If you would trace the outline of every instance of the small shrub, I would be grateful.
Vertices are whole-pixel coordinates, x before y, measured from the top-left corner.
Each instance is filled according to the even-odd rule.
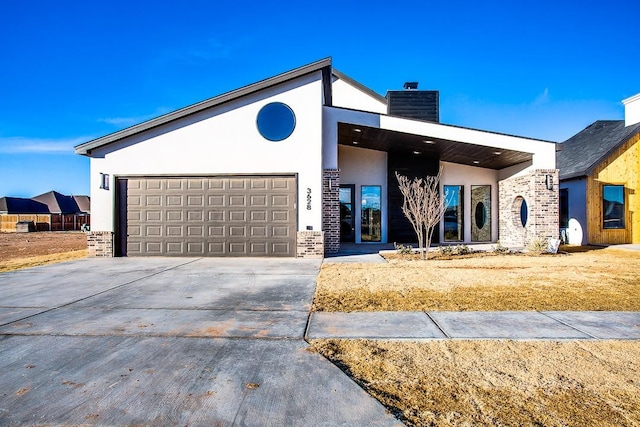
[[[394,247],[399,255],[410,255],[414,253],[413,247],[410,245],[398,244],[394,242]]]
[[[451,246],[439,246],[438,251],[439,251],[439,255],[444,256],[449,256],[453,254],[454,250],[455,249]]]
[[[455,254],[458,255],[465,255],[473,253],[473,250],[466,245],[467,244],[463,244],[455,247]]]
[[[501,244],[501,243],[498,239],[496,246],[493,246],[492,244],[491,250],[492,252],[502,254],[508,253],[510,251],[509,248]]]
[[[548,240],[546,238],[538,237],[531,241],[527,248],[529,251],[539,253],[544,253],[548,252],[549,244]]]

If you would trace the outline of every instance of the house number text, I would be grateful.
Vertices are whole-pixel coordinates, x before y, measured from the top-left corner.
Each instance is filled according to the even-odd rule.
[[[312,209],[311,202],[312,199],[311,194],[311,188],[307,188],[307,201],[306,208],[307,210],[311,210]]]

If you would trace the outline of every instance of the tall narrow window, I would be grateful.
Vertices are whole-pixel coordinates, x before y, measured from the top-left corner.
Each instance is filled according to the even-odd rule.
[[[449,203],[445,211],[444,218],[444,241],[461,241],[464,239],[463,232],[464,227],[463,218],[463,213],[464,187],[460,186],[444,185],[444,193]]]
[[[381,242],[381,186],[373,185],[375,186],[361,186],[361,242]]]
[[[491,241],[491,185],[471,185],[471,204],[472,208],[471,212],[472,216],[471,221],[471,240],[474,242],[486,242]]]
[[[624,186],[620,185],[603,185],[603,229],[625,229],[625,203]]]
[[[569,216],[569,189],[560,189],[559,196],[559,204],[560,202],[559,211],[560,216],[559,219],[559,224],[560,228],[568,228]]]

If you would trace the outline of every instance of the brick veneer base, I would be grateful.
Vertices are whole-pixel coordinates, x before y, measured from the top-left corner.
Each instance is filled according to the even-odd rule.
[[[88,257],[113,257],[113,232],[95,231],[87,232],[87,239]]]
[[[325,169],[323,173],[322,200],[322,229],[324,232],[324,254],[333,254],[338,252],[340,248],[340,203],[339,198],[340,172],[336,169]]]
[[[297,234],[297,249],[296,256],[299,258],[323,258],[324,254],[324,233],[321,231],[299,231]]]
[[[544,169],[542,170],[535,170],[525,175],[506,179],[499,182],[499,239],[503,244],[527,247],[536,238],[557,239],[559,234],[559,204],[558,169]],[[523,199],[527,203],[528,219],[526,225],[522,226],[520,218],[520,207]],[[552,189],[547,188],[547,175],[552,185]]]

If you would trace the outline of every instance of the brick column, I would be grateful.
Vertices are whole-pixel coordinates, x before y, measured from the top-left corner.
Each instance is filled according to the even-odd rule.
[[[542,169],[532,171],[524,175],[506,179],[499,182],[499,239],[503,244],[526,247],[534,240],[538,238],[557,239],[559,235],[559,182],[557,169]],[[526,202],[528,215],[527,223],[523,226],[521,222],[521,207]],[[547,188],[547,181],[549,181],[551,189]]]
[[[333,254],[338,252],[340,248],[340,207],[339,194],[340,174],[338,169],[325,169],[323,173],[322,200],[322,228],[324,232],[324,254]]]
[[[114,257],[113,246],[113,233],[104,231],[91,231],[87,233],[87,239],[88,257]]]

